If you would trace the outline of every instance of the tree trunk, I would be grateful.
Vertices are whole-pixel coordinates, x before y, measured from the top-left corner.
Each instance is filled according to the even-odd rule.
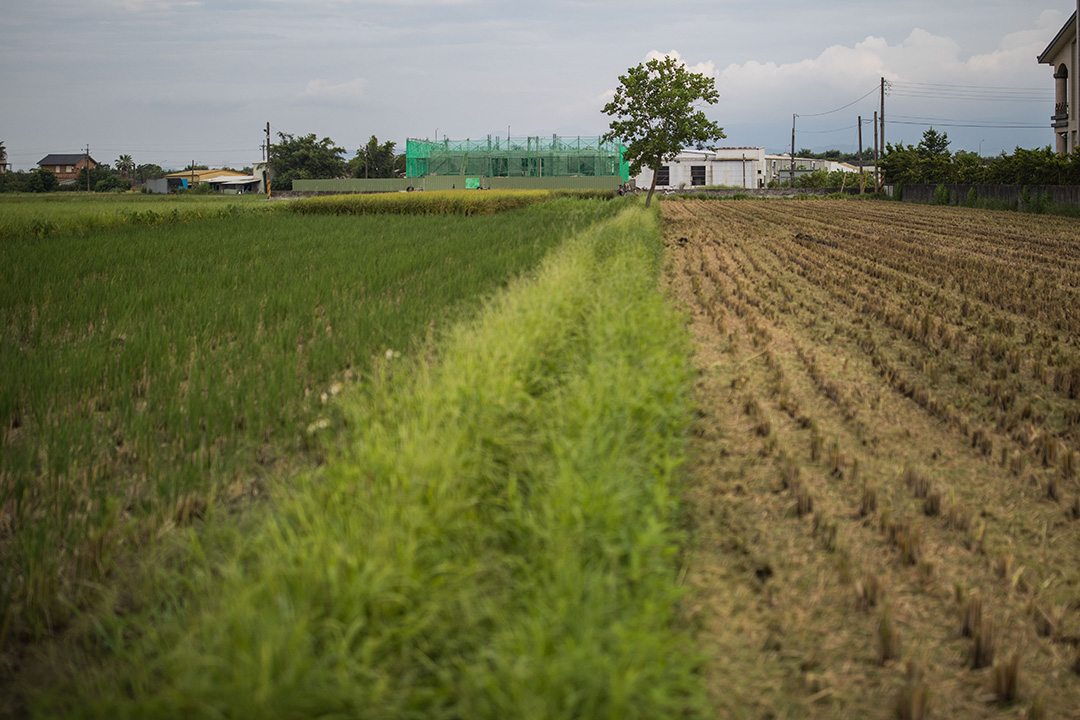
[[[646,199],[645,208],[649,207],[656,187],[661,158],[657,157],[653,166],[653,175],[648,193]]]

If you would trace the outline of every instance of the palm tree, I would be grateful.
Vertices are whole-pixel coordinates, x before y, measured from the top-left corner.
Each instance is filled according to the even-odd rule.
[[[135,165],[131,156],[127,154],[123,154],[117,158],[115,165],[116,169],[123,175],[130,179],[135,168]]]

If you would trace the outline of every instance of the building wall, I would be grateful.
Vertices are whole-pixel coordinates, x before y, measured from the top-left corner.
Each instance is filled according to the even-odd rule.
[[[764,178],[765,159],[764,148],[721,148],[714,151],[687,150],[665,165],[668,169],[668,182],[665,186],[658,183],[659,188],[717,187],[722,186],[748,189],[761,187],[767,182]],[[651,185],[654,172],[652,168],[644,167],[639,175],[634,178],[635,186],[647,190]],[[697,177],[700,183],[695,183],[695,168],[698,168]]]
[[[41,168],[52,171],[57,177],[58,181],[62,182],[76,180],[82,167],[88,165],[92,169],[96,167],[96,163],[91,159],[88,164],[84,157],[78,161],[75,165],[42,165]]]
[[[1076,43],[1075,39],[1070,43],[1066,44],[1057,54],[1047,59],[1048,64],[1052,64],[1052,70],[1056,73],[1061,66],[1065,66],[1067,70],[1067,106],[1065,110],[1068,116],[1067,126],[1060,128],[1055,128],[1054,133],[1055,142],[1054,146],[1057,152],[1064,153],[1080,144],[1080,127],[1078,127],[1078,116],[1075,99],[1077,83],[1076,50]],[[1061,138],[1060,133],[1067,133],[1065,139]],[[1055,116],[1060,113],[1055,105]]]

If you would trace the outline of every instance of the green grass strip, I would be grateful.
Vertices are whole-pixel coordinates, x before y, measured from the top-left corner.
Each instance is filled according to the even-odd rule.
[[[42,715],[130,717],[645,718],[698,716],[703,704],[696,658],[676,613],[679,534],[674,525],[690,407],[689,341],[684,325],[655,289],[661,251],[656,216],[635,206],[567,241],[531,276],[499,295],[478,319],[450,335],[432,366],[390,360],[386,379],[347,395],[334,422],[346,423],[351,441],[338,458],[297,482],[256,522],[197,535],[181,560],[154,580],[174,600],[159,610],[157,623],[111,620],[87,635],[85,646],[108,647],[113,659],[95,673],[81,667],[66,687],[35,698],[34,706]],[[229,561],[218,561],[206,543],[234,544]]]

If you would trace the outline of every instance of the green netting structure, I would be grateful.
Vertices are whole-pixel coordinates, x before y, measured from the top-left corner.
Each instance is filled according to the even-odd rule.
[[[599,137],[583,137],[567,138],[554,136],[479,140],[431,140],[408,139],[406,150],[406,177],[413,178],[434,176],[513,177],[621,177],[623,182],[629,181],[629,166],[623,159],[625,147],[617,142],[605,142]]]

